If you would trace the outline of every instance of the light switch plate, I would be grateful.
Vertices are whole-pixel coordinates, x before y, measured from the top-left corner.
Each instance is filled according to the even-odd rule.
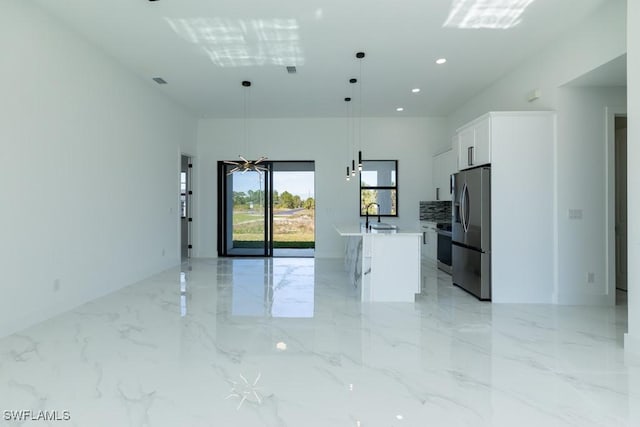
[[[568,212],[568,218],[571,219],[577,220],[578,219],[582,219],[583,217],[583,210],[581,209],[569,209]]]

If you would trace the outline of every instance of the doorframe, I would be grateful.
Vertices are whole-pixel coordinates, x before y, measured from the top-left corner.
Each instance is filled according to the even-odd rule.
[[[252,258],[261,257],[270,258],[273,254],[273,231],[271,225],[273,221],[271,188],[272,172],[272,161],[266,161],[261,163],[269,170],[261,173],[265,176],[264,189],[265,196],[264,207],[265,211],[264,226],[264,252],[261,254],[229,254],[227,244],[228,244],[227,237],[228,230],[226,222],[229,214],[226,210],[230,207],[225,200],[227,193],[226,167],[229,166],[224,159],[217,161],[217,209],[218,213],[217,218],[217,257],[224,257]]]
[[[217,257],[257,257],[274,258],[274,236],[273,187],[273,182],[274,164],[293,163],[309,163],[313,164],[314,179],[313,178],[314,197],[317,202],[316,191],[316,160],[269,160],[262,163],[263,165],[268,167],[268,172],[262,172],[269,176],[265,180],[265,246],[265,252],[263,255],[247,254],[229,254],[227,246],[226,225],[226,217],[229,213],[225,212],[226,203],[223,199],[227,197],[226,192],[226,185],[225,160],[217,160],[217,167],[217,250]],[[317,242],[317,218],[314,214],[314,258],[315,256],[315,245]]]
[[[194,207],[194,198],[195,192],[193,188],[193,169],[195,165],[194,161],[195,157],[191,154],[180,149],[178,157],[178,225],[178,257],[181,262],[187,261],[193,257],[193,249],[194,245],[193,238],[195,234],[193,231],[193,225],[195,220],[193,215]],[[180,176],[182,172],[182,157],[184,156],[188,157],[188,161],[192,166],[187,169],[187,195],[186,200],[187,204],[187,234],[188,245],[192,246],[188,250],[188,255],[186,260],[182,260],[182,226],[181,203],[180,197],[181,193],[180,184]],[[188,221],[190,217],[193,221]],[[190,190],[192,194],[188,194]]]
[[[616,117],[627,117],[627,107],[606,107],[605,109],[605,121],[606,141],[605,148],[606,170],[605,174],[606,178],[606,202],[607,204],[605,224],[605,232],[606,236],[605,240],[606,248],[605,272],[607,283],[607,295],[610,305],[616,305],[616,262],[615,203],[616,199],[615,182],[615,121]]]

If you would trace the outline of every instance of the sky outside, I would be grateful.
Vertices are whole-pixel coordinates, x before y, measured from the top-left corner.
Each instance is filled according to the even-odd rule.
[[[294,195],[298,195],[303,200],[309,197],[314,197],[314,172],[307,171],[303,172],[273,172],[273,184],[274,190],[281,194],[286,191]],[[251,190],[255,191],[264,186],[264,175],[260,176],[257,172],[248,172],[246,173],[234,173],[233,178],[233,191],[246,193]]]

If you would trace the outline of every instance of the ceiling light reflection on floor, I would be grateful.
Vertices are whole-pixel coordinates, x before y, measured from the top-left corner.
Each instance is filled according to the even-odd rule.
[[[454,0],[448,17],[443,26],[444,27],[475,29],[483,28],[488,29],[506,29],[516,27],[521,21],[521,16],[534,0]]]
[[[221,67],[232,67],[272,65],[276,66],[291,65],[298,66],[304,64],[304,55],[300,42],[299,25],[295,19],[260,19],[248,20],[217,18],[183,18],[177,19],[165,18],[172,30],[185,40],[200,47],[209,57],[213,63]]]

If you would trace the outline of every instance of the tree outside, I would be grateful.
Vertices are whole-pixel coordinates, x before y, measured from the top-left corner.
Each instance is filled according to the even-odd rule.
[[[304,198],[285,189],[284,191],[273,191],[273,242],[274,248],[315,248],[315,200],[312,196]],[[263,190],[233,191],[233,247],[254,247],[258,248],[264,246],[264,211],[265,195]],[[276,172],[274,172],[274,182],[276,179]]]

